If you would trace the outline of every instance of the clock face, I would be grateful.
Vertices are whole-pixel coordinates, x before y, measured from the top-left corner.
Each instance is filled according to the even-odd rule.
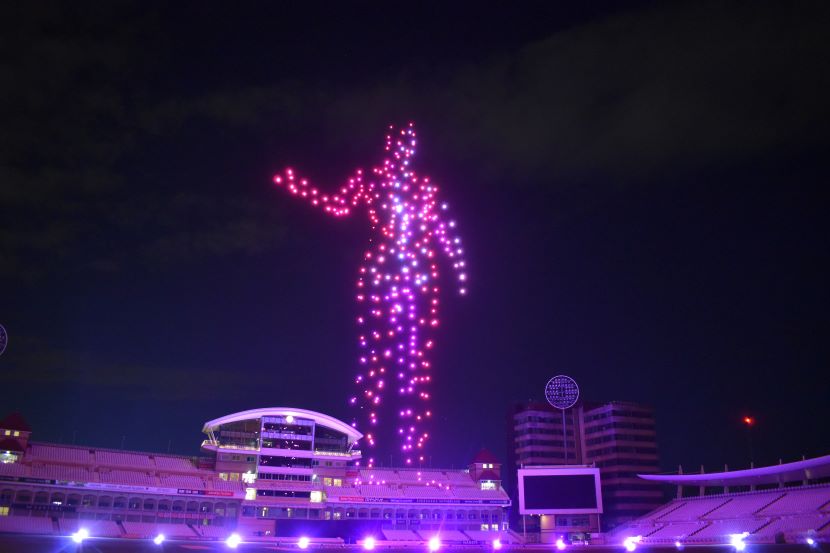
[[[579,395],[579,389],[575,381],[571,378],[565,375],[559,375],[550,379],[545,388],[545,395],[548,402],[551,406],[560,409],[567,409],[573,406],[577,402]]]
[[[5,351],[8,340],[8,336],[6,331],[4,327],[0,324],[0,356]]]

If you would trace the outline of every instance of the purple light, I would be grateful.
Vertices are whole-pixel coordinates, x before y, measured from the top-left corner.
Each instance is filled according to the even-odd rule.
[[[298,539],[297,545],[299,548],[304,550],[307,549],[310,543],[310,539],[305,536],[303,536]]]
[[[378,426],[380,419],[378,411],[385,402],[409,423],[406,431],[398,430],[401,451],[405,453],[405,464],[412,464],[414,446],[419,449],[419,461],[429,435],[425,429],[432,415],[429,405],[432,367],[428,355],[433,346],[435,329],[440,325],[438,310],[440,291],[439,253],[449,259],[461,295],[466,295],[469,275],[462,257],[461,241],[455,232],[456,222],[447,218],[447,203],[438,203],[438,187],[427,177],[418,176],[410,167],[416,144],[414,127],[412,123],[397,132],[390,125],[385,144],[386,157],[367,174],[359,170],[334,194],[323,193],[289,169],[274,177],[274,183],[335,217],[343,217],[359,209],[365,209],[373,234],[358,271],[356,300],[360,309],[358,318],[359,369],[354,379],[359,391],[349,399],[349,403],[359,409],[366,429]],[[378,445],[377,433],[365,437],[370,448]],[[386,386],[387,375],[398,380],[393,386]]]
[[[242,541],[240,535],[236,533],[233,533],[225,540],[226,546],[232,549],[236,549],[241,542]]]
[[[363,545],[364,550],[372,550],[374,549],[376,544],[375,539],[375,538],[371,536],[368,536],[364,538],[362,546]]]
[[[643,536],[635,536],[627,537],[623,540],[623,544],[627,552],[632,552],[637,549],[637,545],[641,542]]]
[[[502,544],[501,540],[497,538],[493,540],[492,545],[493,549],[499,551],[497,550],[501,550],[503,545]]]
[[[566,549],[566,544],[562,538],[558,538],[555,543],[557,550],[561,551]]]
[[[75,532],[71,535],[71,539],[76,543],[81,544],[85,539],[89,538],[89,531],[85,528],[81,528]]]
[[[730,534],[730,545],[732,545],[736,551],[740,552],[746,550],[746,545],[745,540],[749,533],[750,532],[744,532],[737,534]]]
[[[439,550],[441,546],[441,542],[439,536],[435,536],[431,537],[428,542],[428,547],[430,551],[434,552]]]

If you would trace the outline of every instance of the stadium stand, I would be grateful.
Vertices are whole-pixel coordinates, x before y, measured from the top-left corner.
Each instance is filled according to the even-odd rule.
[[[96,450],[93,452],[95,464],[103,466],[122,466],[152,469],[157,467],[149,455],[121,452],[106,450]]]
[[[121,470],[103,470],[98,472],[101,483],[124,484],[146,486],[159,486],[160,483],[158,478],[152,474],[135,471]]]
[[[728,520],[718,520],[706,526],[699,531],[694,533],[692,537],[694,541],[698,541],[721,540],[725,536],[747,532],[754,534],[769,523],[769,521],[760,519],[733,518]]]
[[[17,477],[20,476],[22,477],[31,475],[31,469],[29,466],[18,463],[7,463],[9,464],[0,463],[0,476],[13,476]]]
[[[244,489],[244,484],[241,482],[231,482],[214,478],[207,481],[208,487],[216,490],[236,492],[242,492]],[[267,489],[267,485],[263,485],[258,483],[258,488]]]
[[[205,484],[204,479],[198,476],[184,475],[160,475],[159,478],[162,486],[165,487],[179,488],[196,489],[205,489]]]
[[[740,496],[735,496],[728,499],[724,504],[707,514],[704,518],[718,519],[731,518],[738,518],[744,516],[748,513],[755,513],[782,498],[784,493],[773,493],[771,494],[751,494]]]
[[[30,534],[52,534],[55,529],[54,523],[50,518],[40,517],[4,516],[0,518],[0,532]]]
[[[699,522],[678,522],[667,525],[653,529],[647,535],[650,541],[654,541],[663,540],[673,542],[676,540],[685,538],[701,530],[705,525],[705,523]]]
[[[711,498],[705,498],[688,501],[678,508],[656,519],[662,522],[679,522],[695,520],[711,512],[725,504],[730,499],[723,497]]]
[[[776,515],[795,514],[817,510],[830,503],[830,487],[821,487],[817,488],[789,491],[777,501],[772,502],[767,506],[759,510],[758,513],[764,515]]]
[[[32,443],[29,450],[29,456],[34,460],[41,460],[62,463],[87,465],[91,464],[90,449],[46,444]]]
[[[461,543],[471,541],[468,535],[456,530],[442,530],[440,531],[419,531],[418,533],[424,541],[428,541],[432,537],[438,535],[442,543]]]
[[[48,465],[35,465],[31,467],[31,475],[36,478],[53,479],[67,481],[80,481],[87,482],[96,480],[86,467],[70,466],[64,465],[50,464]]]
[[[156,455],[154,459],[156,467],[160,470],[174,472],[191,472],[199,470],[194,465],[190,458],[180,457],[162,456]]]
[[[121,523],[127,537],[150,538],[154,537],[159,534],[163,534],[168,538],[194,538],[200,536],[190,525],[182,524],[150,523],[124,521]]]
[[[435,486],[420,486],[404,485],[401,491],[402,496],[412,497],[421,499],[432,498],[446,498],[451,497],[450,493],[447,490],[441,489]]]
[[[668,543],[678,540],[684,543],[715,544],[728,543],[730,534],[748,532],[747,541],[759,543],[771,543],[783,540],[789,542],[798,541],[807,535],[825,535],[830,533],[830,512],[825,511],[830,505],[830,485],[818,485],[807,487],[779,488],[768,490],[676,499],[652,513],[614,530],[609,536],[610,542],[621,541],[627,536],[641,535],[644,543]]]
[[[71,534],[82,528],[88,529],[89,535],[95,537],[121,537],[123,533],[116,521],[98,520],[60,519],[58,520],[59,533],[66,535]]]
[[[388,541],[414,541],[421,542],[425,540],[413,531],[409,530],[403,530],[383,529],[382,532],[385,537]]]
[[[222,539],[226,539],[231,532],[226,528],[221,526],[194,526],[194,530],[200,535],[207,538]]]

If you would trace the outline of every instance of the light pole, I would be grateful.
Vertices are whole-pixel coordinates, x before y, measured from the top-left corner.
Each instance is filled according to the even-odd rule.
[[[755,418],[751,416],[744,416],[742,420],[747,430],[747,436],[749,452],[750,464],[751,467],[754,466],[754,460],[752,438],[752,429],[756,422]]]

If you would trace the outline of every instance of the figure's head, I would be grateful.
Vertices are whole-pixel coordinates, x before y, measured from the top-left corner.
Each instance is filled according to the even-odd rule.
[[[411,122],[404,126],[398,127],[394,125],[389,125],[386,136],[385,147],[386,152],[388,152],[387,163],[393,163],[398,171],[405,171],[415,153],[416,137],[414,127],[414,123]]]

